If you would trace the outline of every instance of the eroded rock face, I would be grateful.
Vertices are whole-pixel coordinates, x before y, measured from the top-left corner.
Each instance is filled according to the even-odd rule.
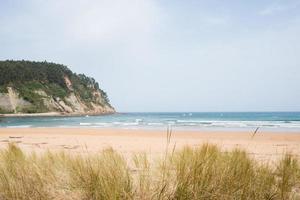
[[[10,112],[14,112],[14,110],[12,104],[11,104],[9,95],[6,93],[0,93],[0,108],[5,111]]]
[[[66,77],[65,75],[64,80],[67,86],[70,91],[73,91],[72,83],[67,75]]]
[[[65,99],[71,106],[72,104],[73,110],[74,112],[78,112],[83,113],[87,111],[88,109],[88,107],[77,98],[74,93],[72,93],[67,97]]]
[[[95,91],[93,94],[97,102],[89,102],[89,105],[80,99],[80,97],[76,96],[74,92],[71,92],[68,96],[63,99],[56,97],[49,96],[44,90],[40,90],[33,91],[40,96],[44,105],[49,112],[54,112],[52,111],[70,114],[98,114],[113,113],[116,111],[112,107],[106,104],[101,95],[100,91]],[[17,91],[10,87],[7,88],[8,93],[0,93],[0,111],[7,113],[22,113],[22,110],[31,106],[32,104],[20,97]],[[69,86],[71,87],[71,83]]]
[[[14,88],[8,87],[7,88],[8,93],[0,93],[0,109],[7,112],[12,113],[17,113],[18,111],[28,107],[31,106],[31,103],[27,101],[22,98],[20,98],[18,92],[13,89]]]

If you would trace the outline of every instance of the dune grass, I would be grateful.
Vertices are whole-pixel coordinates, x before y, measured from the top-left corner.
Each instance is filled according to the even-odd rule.
[[[107,149],[97,154],[90,155],[76,155],[63,152],[57,153],[49,151],[41,154],[25,153],[15,144],[9,144],[7,148],[0,151],[0,199],[7,200],[15,199],[20,200],[75,199],[94,200],[111,199],[206,199],[216,200],[223,199],[227,200],[240,199],[259,200],[264,199],[268,200],[275,199],[300,199],[300,172],[299,161],[289,154],[283,155],[282,159],[274,163],[265,163],[254,161],[245,151],[238,149],[228,152],[222,152],[217,146],[206,144],[196,148],[186,147],[178,151],[167,152],[162,158],[155,160],[150,160],[146,154],[136,154],[129,160],[124,158],[118,153],[112,149]]]

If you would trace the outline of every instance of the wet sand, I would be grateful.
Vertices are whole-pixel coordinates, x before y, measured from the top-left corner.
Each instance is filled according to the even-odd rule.
[[[141,152],[146,153],[150,156],[162,155],[165,152],[167,144],[167,132],[158,130],[137,130],[115,129],[77,128],[0,128],[0,148],[5,148],[9,142],[17,143],[22,149],[28,152],[34,151],[41,152],[48,150],[58,151],[63,150],[73,153],[95,153],[104,149],[111,147],[126,156]],[[272,160],[280,158],[283,153],[288,152],[300,157],[300,132],[272,132],[260,131],[252,138],[253,132],[249,131],[179,131],[173,130],[169,146],[169,148],[178,150],[187,145],[194,147],[199,146],[204,143],[210,143],[219,145],[224,151],[233,149],[237,147],[245,149],[251,155],[260,160]]]

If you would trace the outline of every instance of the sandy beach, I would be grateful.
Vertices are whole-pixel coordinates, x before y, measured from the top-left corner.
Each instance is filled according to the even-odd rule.
[[[52,150],[56,151],[65,150],[74,153],[95,153],[104,149],[111,147],[126,156],[141,152],[146,153],[150,156],[160,155],[164,153],[167,145],[167,135],[166,131],[152,130],[137,130],[115,129],[69,128],[2,128],[0,131],[0,148],[6,147],[9,142],[17,143],[20,147],[26,151],[33,151],[42,152],[46,150]],[[233,149],[237,147],[244,149],[256,158],[262,160],[277,160],[283,153],[288,152],[300,157],[300,132],[272,132],[260,131],[252,138],[252,132],[248,131],[177,131],[173,130],[169,147],[177,150],[187,145],[194,146],[198,146],[204,143],[211,143],[219,145],[224,151]]]

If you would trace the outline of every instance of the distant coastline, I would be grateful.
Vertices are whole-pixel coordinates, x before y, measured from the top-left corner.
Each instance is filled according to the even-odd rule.
[[[80,115],[97,115],[105,113],[113,113],[115,110],[109,101],[108,95],[100,88],[99,84],[94,78],[81,74],[77,74],[73,72],[66,66],[59,64],[44,62],[27,61],[21,60],[19,61],[8,60],[4,61],[0,61],[0,72],[1,76],[0,81],[0,114],[5,117],[40,116],[58,116],[65,115],[69,116]]]

